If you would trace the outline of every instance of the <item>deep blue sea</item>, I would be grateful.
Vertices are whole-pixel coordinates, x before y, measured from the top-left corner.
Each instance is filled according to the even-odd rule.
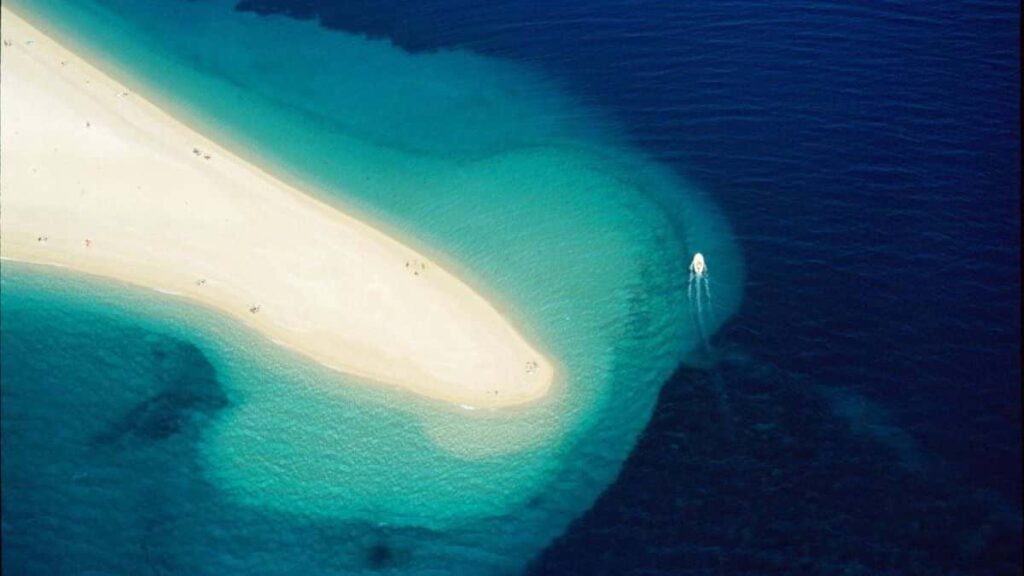
[[[580,0],[445,0],[393,1],[241,0],[237,11],[318,20],[322,27],[379,38],[416,55],[460,48],[544,70],[642,151],[705,190],[733,227],[745,260],[746,280],[741,308],[713,338],[714,362],[680,368],[662,388],[650,422],[613,483],[568,529],[528,563],[527,573],[535,575],[801,574],[846,575],[1021,574],[1020,74],[1019,3],[978,1],[912,2]],[[136,365],[141,376],[160,363],[168,392],[147,401],[118,390],[123,406],[142,404],[94,441],[108,451],[148,436],[173,436],[186,452],[196,430],[228,402],[200,352],[179,342],[149,339]],[[119,573],[188,574],[189,562],[131,549]],[[36,352],[6,332],[3,377],[22,372],[43,380],[24,360]],[[391,574],[402,552],[370,542],[369,565]],[[220,505],[214,490],[201,482],[184,485],[197,509]],[[4,312],[10,326],[57,321],[18,310]],[[176,498],[135,485],[124,488],[132,501]],[[5,527],[10,509],[35,514],[59,502],[11,504],[5,497]],[[22,558],[53,554],[44,541],[19,547]],[[30,561],[4,567],[29,575],[52,563]],[[166,446],[140,452],[138,466],[160,461]],[[7,452],[18,429],[5,412],[3,441]],[[181,389],[172,381],[182,370],[203,374]],[[74,527],[50,527],[50,537],[74,540]],[[5,479],[31,489],[31,479],[5,469]],[[295,538],[335,531],[327,522]],[[101,375],[83,376],[89,386],[104,387]],[[254,542],[276,541],[260,532]],[[153,531],[183,530],[156,524]]]

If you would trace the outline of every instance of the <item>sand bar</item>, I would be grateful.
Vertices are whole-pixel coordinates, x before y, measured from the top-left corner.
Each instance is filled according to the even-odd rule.
[[[232,317],[274,341],[330,367],[441,400],[474,407],[497,407],[524,403],[544,396],[554,380],[554,367],[485,299],[421,254],[377,230],[289,186],[199,134],[83,60],[3,7],[0,107],[0,258],[55,265],[188,298]]]

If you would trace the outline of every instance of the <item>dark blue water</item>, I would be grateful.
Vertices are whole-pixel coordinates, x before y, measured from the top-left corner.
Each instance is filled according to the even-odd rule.
[[[1019,519],[1021,502],[1020,287],[1019,5],[1009,2],[640,1],[542,2],[445,0],[349,2],[242,0],[238,9],[319,19],[326,26],[388,39],[411,52],[463,47],[541,66],[604,111],[647,151],[710,190],[738,231],[750,275],[743,310],[717,340],[724,359],[707,373],[681,372],[666,386],[653,422],[613,488],[534,564],[534,573],[818,573],[829,574],[1020,573]]]

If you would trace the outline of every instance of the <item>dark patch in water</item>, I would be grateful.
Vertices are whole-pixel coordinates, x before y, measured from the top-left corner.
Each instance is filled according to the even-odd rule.
[[[394,560],[394,553],[391,547],[383,543],[377,543],[370,547],[366,554],[367,566],[375,570],[380,570],[385,568],[392,564]]]
[[[111,444],[128,437],[151,441],[165,440],[182,432],[202,418],[211,416],[228,405],[228,400],[216,377],[216,371],[199,349],[189,343],[157,337],[151,354],[154,361],[153,377],[162,383],[163,391],[142,401],[115,422],[107,430],[94,437],[95,444]]]

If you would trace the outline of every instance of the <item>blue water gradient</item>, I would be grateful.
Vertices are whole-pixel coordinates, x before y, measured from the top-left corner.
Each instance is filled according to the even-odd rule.
[[[584,112],[589,130],[567,139],[615,139],[617,132],[712,195],[728,216],[744,249],[748,282],[741,312],[714,341],[714,357],[676,372],[662,390],[652,420],[612,487],[550,547],[532,560],[528,571],[537,574],[1015,574],[1021,573],[1019,165],[1019,6],[1011,2],[965,1],[935,3],[698,1],[486,2],[451,0],[349,2],[242,0],[239,12],[317,18],[324,27],[369,35],[418,55],[462,48],[543,69],[572,99],[568,105],[546,101],[563,119]],[[409,571],[417,542],[431,542],[433,533],[406,534],[386,527],[349,529],[331,521],[306,523],[228,501],[195,469],[193,499],[225,517],[211,544],[191,532],[205,521],[176,494],[164,494],[180,514],[163,514],[141,541],[186,544],[147,557],[128,555],[125,566],[159,566],[166,573],[197,573],[201,560],[230,571],[233,556],[272,546],[281,551],[265,572],[352,571],[355,564],[386,573]],[[188,387],[179,408],[163,399],[172,376],[131,376],[141,387],[105,431],[121,445],[146,437],[144,430],[178,430],[167,438],[188,448],[194,429],[232,409],[236,393]],[[43,565],[54,556],[43,539],[21,532],[19,564],[9,564],[8,488],[4,488],[4,568]],[[16,332],[4,306],[4,384],[23,370],[25,382],[46,378],[9,358],[10,343],[65,326],[61,321]],[[45,513],[46,495],[24,511],[38,524],[69,528]],[[445,143],[445,152],[471,157],[474,150],[454,145],[475,125],[471,123]],[[409,149],[429,154],[433,144],[427,130],[406,143]],[[188,363],[203,366],[186,343],[169,346]],[[479,560],[479,549],[461,548],[448,556]],[[10,453],[5,395],[4,461]],[[361,137],[381,139],[402,132],[389,129]],[[253,536],[239,536],[238,519],[252,527]],[[657,200],[672,214],[672,191]],[[443,572],[474,573],[463,565],[449,565]],[[282,538],[271,526],[288,526],[293,535]],[[123,512],[126,524],[139,523],[138,516]]]
[[[463,0],[357,2],[241,0],[238,10],[316,19],[325,26],[387,39],[415,53],[457,46],[541,65],[574,86],[582,99],[600,106],[648,152],[712,190],[739,232],[749,271],[744,308],[722,337],[723,363],[709,373],[678,372],[663,392],[654,420],[613,489],[534,568],[542,573],[1020,573],[1021,481],[1019,3],[999,1],[914,2],[729,1],[472,2]]]

